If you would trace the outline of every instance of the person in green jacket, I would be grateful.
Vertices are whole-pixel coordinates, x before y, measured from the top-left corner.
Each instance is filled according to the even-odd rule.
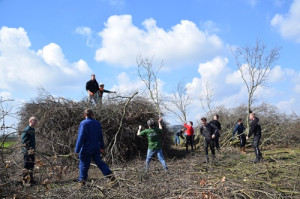
[[[162,151],[161,140],[162,127],[161,123],[162,119],[160,118],[158,121],[159,127],[157,128],[155,124],[155,121],[151,118],[147,121],[148,129],[141,131],[141,125],[139,125],[139,128],[137,134],[139,136],[146,136],[148,140],[148,148],[146,160],[146,168],[145,166],[146,171],[148,171],[149,165],[153,155],[156,154],[160,162],[165,170],[168,170],[168,168],[165,162]]]
[[[29,124],[24,130],[22,133],[22,138],[21,136],[22,142],[22,148],[24,160],[23,175],[23,181],[24,185],[26,183],[35,184],[35,181],[33,177],[33,172],[35,160],[35,155],[34,155],[36,147],[35,134],[35,130],[34,128],[37,124],[37,118],[35,117],[30,117],[29,120]]]

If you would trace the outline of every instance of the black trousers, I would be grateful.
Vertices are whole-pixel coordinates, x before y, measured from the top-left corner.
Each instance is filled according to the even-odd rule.
[[[185,145],[186,147],[186,151],[188,151],[188,146],[190,143],[192,151],[193,149],[193,136],[191,136],[187,135],[186,137],[186,141]]]
[[[246,138],[245,134],[241,134],[240,136],[239,134],[240,146],[241,147],[245,147],[246,143]]]
[[[204,150],[207,157],[208,157],[208,147],[210,147],[211,152],[214,157],[215,155],[215,140],[213,139],[209,139],[209,140],[205,138],[204,141]]]
[[[253,139],[253,141],[252,145],[254,149],[256,157],[256,158],[260,160],[262,156],[262,152],[261,154],[259,147],[261,136],[259,135],[255,135]]]
[[[34,168],[35,158],[34,154],[32,154],[24,153],[24,169],[31,170],[35,169]]]
[[[216,135],[214,139],[215,141],[215,145],[217,149],[220,149],[219,140],[220,136],[218,135]]]

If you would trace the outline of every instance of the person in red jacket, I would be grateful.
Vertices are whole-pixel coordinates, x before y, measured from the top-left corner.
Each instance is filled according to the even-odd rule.
[[[192,145],[191,146],[192,152],[193,150],[193,134],[194,136],[193,122],[191,121],[190,120],[188,126],[185,122],[183,126],[187,129],[186,132],[186,152],[188,152],[188,144]]]

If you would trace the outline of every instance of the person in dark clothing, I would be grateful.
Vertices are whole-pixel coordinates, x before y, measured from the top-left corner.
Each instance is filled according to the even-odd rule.
[[[31,185],[35,184],[35,181],[33,175],[33,171],[35,163],[35,155],[34,155],[36,147],[35,135],[35,131],[34,127],[37,125],[37,121],[36,117],[30,117],[29,120],[29,124],[24,130],[21,137],[22,143],[22,148],[24,160],[23,175],[22,173],[23,179],[23,184],[30,183]]]
[[[215,140],[216,149],[219,150],[220,150],[219,139],[220,138],[221,124],[218,120],[219,119],[219,115],[217,113],[215,116],[214,114],[214,119],[208,123],[211,123],[212,124],[218,128],[218,132],[215,136],[214,140]]]
[[[99,97],[100,103],[102,106],[102,101],[103,93],[117,93],[115,91],[111,91],[107,90],[104,89],[104,85],[102,82],[99,86]]]
[[[251,121],[249,133],[245,140],[248,140],[250,136],[251,137],[252,133],[254,135],[253,142],[252,144],[255,152],[256,158],[254,161],[254,163],[259,163],[262,158],[262,153],[260,151],[259,147],[261,136],[261,126],[259,122],[259,120],[255,115],[254,113],[250,113],[249,117]]]
[[[233,131],[233,139],[235,139],[235,134],[237,131],[237,136],[239,137],[240,143],[240,148],[242,153],[245,153],[245,151],[246,137],[244,132],[245,130],[245,126],[244,128],[243,122],[241,118],[239,118],[236,125],[235,126],[234,130]]]
[[[180,136],[183,140],[184,139],[183,135],[181,134],[183,134],[185,129],[183,128],[184,129],[180,129],[175,132],[174,135],[175,139],[174,137],[175,146],[178,146],[180,143]]]
[[[92,102],[93,99],[96,104],[98,103],[98,96],[99,86],[97,80],[95,78],[95,74],[92,74],[91,76],[91,80],[89,80],[86,84],[86,89],[88,93],[88,102]]]
[[[217,132],[218,134],[218,128],[214,125],[210,123],[207,123],[207,120],[204,116],[201,120],[202,125],[200,128],[200,132],[204,138],[204,148],[206,159],[207,164],[209,161],[208,150],[208,146],[209,146],[211,151],[213,160],[214,160],[215,156],[215,144],[214,137],[215,139]]]
[[[185,122],[183,126],[187,129],[186,132],[186,152],[188,152],[188,144],[192,145],[191,146],[192,152],[193,150],[193,136],[194,134],[193,123],[191,120],[188,125]]]

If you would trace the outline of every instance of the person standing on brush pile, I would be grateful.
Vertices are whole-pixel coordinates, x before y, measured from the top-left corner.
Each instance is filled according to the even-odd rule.
[[[192,145],[191,146],[191,150],[193,151],[193,134],[194,136],[193,122],[191,121],[190,120],[188,126],[185,122],[183,126],[187,129],[186,132],[186,152],[188,152],[188,144]]]
[[[242,153],[246,153],[245,148],[246,141],[246,137],[244,132],[245,130],[245,126],[244,128],[243,122],[241,118],[239,118],[236,125],[235,126],[234,130],[233,131],[233,141],[235,138],[235,134],[237,131],[237,136],[239,137],[240,143],[240,148]]]
[[[204,148],[206,160],[206,163],[210,162],[209,161],[208,151],[208,147],[209,145],[212,154],[212,158],[214,161],[215,157],[215,144],[214,137],[215,139],[217,132],[218,134],[218,128],[214,125],[210,123],[207,123],[207,120],[204,116],[201,120],[202,125],[200,128],[200,132],[204,138]]]
[[[24,130],[21,137],[22,143],[22,149],[24,157],[24,164],[22,176],[23,176],[23,184],[29,183],[32,185],[36,183],[36,182],[33,177],[33,171],[35,163],[35,155],[34,155],[36,147],[35,131],[34,127],[37,125],[37,121],[36,117],[30,117],[29,120],[29,124]]]
[[[99,86],[97,81],[95,77],[95,74],[92,74],[91,76],[91,80],[89,80],[86,84],[86,89],[88,93],[88,102],[92,102],[93,99],[96,105],[98,102],[98,96]]]
[[[147,122],[148,127],[149,128],[142,131],[141,130],[142,126],[140,124],[137,134],[139,136],[146,136],[148,140],[148,147],[146,161],[146,166],[145,168],[146,172],[148,171],[150,162],[154,154],[157,154],[157,156],[164,169],[165,169],[167,172],[168,168],[165,162],[162,151],[161,139],[162,127],[161,123],[162,119],[160,118],[158,121],[158,128],[156,127],[155,122],[151,117]]]
[[[261,136],[261,126],[259,122],[259,120],[255,115],[254,113],[250,113],[249,117],[251,121],[249,133],[247,137],[246,138],[247,141],[251,135],[254,134],[253,142],[252,144],[255,152],[256,158],[254,161],[254,163],[259,163],[262,158],[262,153],[260,151],[259,147]]]
[[[104,141],[103,139],[101,123],[94,119],[94,112],[90,109],[85,109],[84,114],[85,120],[81,121],[78,132],[78,136],[75,148],[75,153],[79,155],[79,185],[85,185],[85,181],[87,180],[89,167],[92,159],[93,159],[95,163],[102,172],[104,176],[108,176],[111,181],[115,181],[115,178],[108,166],[103,162],[101,158],[101,154],[104,150]]]
[[[215,145],[217,150],[219,151],[220,149],[219,141],[221,128],[221,123],[217,120],[219,119],[219,115],[217,114],[216,113],[213,117],[213,120],[208,123],[210,123],[217,127],[218,128],[218,132],[215,136],[214,141],[215,139]]]
[[[102,100],[103,94],[104,92],[109,93],[115,93],[117,92],[106,90],[104,89],[104,85],[102,82],[99,86],[99,98],[101,106],[102,104]]]
[[[185,139],[182,134],[183,134],[185,129],[184,128],[182,129],[177,130],[174,134],[174,140],[176,148],[178,145],[179,147],[180,141],[180,137],[183,139]]]

